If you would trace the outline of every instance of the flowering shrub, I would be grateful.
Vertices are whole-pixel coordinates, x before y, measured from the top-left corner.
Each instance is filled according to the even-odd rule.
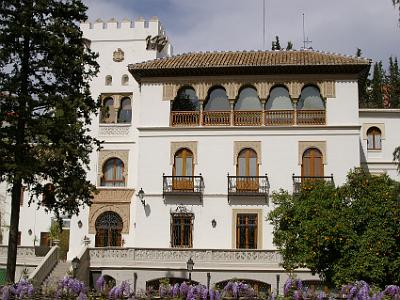
[[[32,297],[34,293],[33,285],[24,279],[13,285],[9,285],[5,286],[1,289],[1,294],[2,300],[9,300],[11,297],[15,299],[28,299]]]
[[[165,282],[160,284],[158,292],[161,299],[200,300],[212,300],[249,298],[274,300],[278,299],[297,300],[316,300],[340,298],[348,300],[400,300],[400,287],[395,285],[389,285],[382,291],[372,288],[364,281],[357,281],[351,284],[345,285],[338,293],[326,294],[322,291],[318,292],[303,285],[301,280],[289,277],[283,287],[284,292],[283,296],[278,297],[273,294],[267,297],[263,297],[257,296],[253,288],[249,285],[242,282],[229,281],[221,291],[215,288],[208,289],[202,284],[190,285],[186,283],[171,285]],[[65,277],[57,283],[54,289],[49,288],[50,284],[46,284],[41,290],[41,294],[37,294],[35,299],[86,300],[95,300],[149,299],[157,296],[157,291],[149,290],[144,293],[137,292],[136,296],[132,293],[129,282],[124,281],[120,284],[109,289],[105,279],[102,275],[96,282],[96,290],[90,292],[83,282],[69,277]],[[32,284],[25,280],[22,280],[15,284],[5,286],[0,290],[1,300],[22,299],[31,299],[35,297],[35,292]]]

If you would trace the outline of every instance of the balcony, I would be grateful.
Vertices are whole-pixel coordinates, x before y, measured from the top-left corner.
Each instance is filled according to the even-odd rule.
[[[203,178],[200,173],[200,176],[167,176],[163,175],[163,198],[168,195],[179,196],[185,196],[183,195],[192,196],[198,196],[201,200],[203,193],[204,187],[204,183]]]
[[[268,199],[270,185],[269,182],[268,177],[265,173],[265,176],[231,176],[230,177],[228,173],[228,199],[229,203],[233,197],[253,197],[257,198],[261,197],[267,201]]]
[[[294,173],[292,177],[293,181],[293,192],[294,194],[298,194],[301,190],[302,186],[305,184],[310,184],[318,182],[324,181],[328,183],[334,184],[333,174],[330,175],[332,176],[295,176]]]
[[[172,127],[186,127],[209,126],[259,126],[292,126],[296,125],[305,126],[326,125],[326,110],[263,110],[261,111],[172,111],[170,115],[170,123]]]

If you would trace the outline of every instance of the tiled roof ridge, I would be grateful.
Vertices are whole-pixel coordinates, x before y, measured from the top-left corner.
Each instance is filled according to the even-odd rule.
[[[195,55],[210,55],[217,54],[221,55],[226,54],[234,54],[239,55],[245,53],[261,53],[265,54],[270,53],[281,53],[285,52],[300,53],[310,53],[326,55],[357,60],[361,62],[362,61],[370,63],[372,60],[368,58],[364,57],[360,57],[353,55],[339,53],[313,49],[292,49],[286,50],[288,49],[272,50],[257,50],[253,49],[251,50],[234,50],[236,51],[230,50],[226,51],[222,50],[207,51],[191,52],[193,51],[187,52],[179,53],[175,55],[167,57],[158,58],[148,61],[138,62],[132,65],[139,65],[148,63],[153,62],[166,61],[184,57],[187,57]],[[227,67],[227,65],[222,65],[218,67]]]

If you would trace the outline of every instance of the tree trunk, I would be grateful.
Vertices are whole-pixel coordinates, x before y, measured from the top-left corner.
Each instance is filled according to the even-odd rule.
[[[31,53],[30,44],[30,37],[24,34],[22,43],[23,49],[21,56],[21,78],[20,82],[21,86],[19,97],[15,100],[19,102],[17,110],[18,118],[15,139],[15,152],[14,161],[16,166],[12,182],[13,185],[12,190],[11,210],[7,260],[6,281],[10,283],[15,282],[15,277],[17,254],[18,231],[20,214],[20,201],[23,177],[24,175],[23,171],[26,163],[24,158],[26,149],[25,146],[25,136],[26,118],[31,117],[27,112],[27,105],[29,101],[29,87],[30,62],[29,62]],[[30,26],[33,2],[29,0],[24,9],[30,9],[30,18],[27,19],[28,26]]]
[[[11,211],[10,222],[9,235],[8,248],[7,259],[7,263],[6,282],[10,283],[15,281],[15,277],[17,254],[17,249],[18,233],[20,209],[20,198],[22,186],[22,182],[20,177],[13,182],[12,192]]]

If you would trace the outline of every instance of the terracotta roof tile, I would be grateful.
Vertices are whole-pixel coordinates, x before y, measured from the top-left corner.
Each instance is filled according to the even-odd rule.
[[[369,59],[311,50],[283,50],[279,51],[255,51],[188,53],[129,65],[129,69],[133,76],[139,81],[144,77],[170,76],[189,75],[210,75],[211,69],[213,70],[212,74],[218,75],[230,72],[226,70],[241,70],[240,75],[251,70],[257,69],[259,73],[268,73],[268,70],[296,70],[299,72],[307,67],[319,72],[334,71],[338,72],[343,71],[356,73],[368,71],[371,63]],[[319,66],[323,66],[323,68],[316,68]]]

